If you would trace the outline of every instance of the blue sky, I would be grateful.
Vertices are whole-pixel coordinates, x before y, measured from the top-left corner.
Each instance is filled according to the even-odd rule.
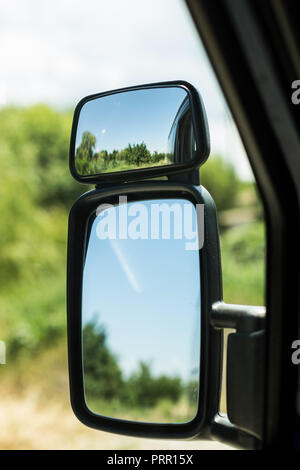
[[[219,153],[233,162],[242,177],[248,178],[252,175],[242,145],[203,47],[196,32],[188,11],[182,0],[153,0],[146,2],[139,0],[45,0],[1,0],[0,29],[0,105],[46,102],[57,107],[68,107],[73,109],[79,100],[86,95],[122,87],[152,82],[180,79],[189,81],[200,91],[207,111],[211,137],[212,154]]]
[[[139,360],[151,362],[154,374],[166,373],[172,375],[178,374],[185,380],[191,379],[191,371],[198,367],[200,340],[200,276],[199,251],[186,251],[185,246],[186,240],[161,240],[119,240],[99,240],[96,233],[96,227],[99,221],[99,215],[94,222],[90,238],[84,271],[83,290],[83,323],[93,321],[104,325],[107,331],[108,343],[112,351],[116,353],[123,370],[127,375],[136,368]],[[170,200],[169,204],[178,203],[182,207],[186,200]],[[146,208],[150,206],[150,202],[145,202]],[[159,200],[155,203],[167,202]],[[173,229],[171,223],[171,234]]]
[[[80,144],[83,132],[89,131],[97,138],[96,150],[106,150],[110,152],[115,149],[122,150],[130,144],[139,144],[144,142],[150,151],[167,152],[168,148],[168,136],[176,114],[187,94],[184,89],[177,87],[172,88],[141,90],[116,94],[87,102],[81,110],[77,134],[76,147]]]

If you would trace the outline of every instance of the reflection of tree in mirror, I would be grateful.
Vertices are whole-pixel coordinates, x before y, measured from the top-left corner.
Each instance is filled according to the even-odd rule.
[[[81,143],[77,149],[76,156],[76,158],[81,165],[83,170],[87,170],[92,161],[95,157],[95,153],[94,151],[96,143],[96,137],[91,133],[87,131],[85,131],[82,136],[82,140]]]
[[[88,405],[93,411],[103,414],[105,409],[110,416],[114,415],[113,409],[117,407],[117,413],[121,413],[129,409],[138,409],[140,414],[141,410],[152,409],[157,406],[162,414],[162,403],[165,407],[164,413],[172,416],[177,414],[174,406],[184,407],[184,413],[190,419],[195,415],[195,395],[198,384],[194,382],[184,383],[179,376],[153,375],[149,364],[142,361],[139,362],[138,368],[125,378],[115,356],[109,349],[107,342],[107,336],[104,328],[93,323],[87,323],[83,330],[83,354],[85,389],[85,393]],[[193,407],[192,416],[188,403]]]
[[[125,392],[126,400],[132,405],[138,404],[140,406],[155,406],[161,399],[168,399],[174,402],[178,402],[183,390],[183,386],[180,377],[171,377],[164,375],[154,377],[151,373],[150,365],[141,361],[138,370],[130,376],[126,383]]]
[[[106,333],[103,327],[90,323],[85,325],[83,332],[83,349],[85,381],[85,388],[89,395],[98,397],[100,396],[104,399],[109,399],[115,396],[118,396],[120,388],[122,385],[122,375],[121,370],[118,365],[116,357],[110,352],[106,342]]]
[[[137,144],[131,144],[129,143],[127,147],[121,150],[114,150],[111,152],[104,150],[95,151],[96,143],[96,138],[92,133],[85,131],[82,135],[82,140],[76,151],[75,166],[79,175],[93,175],[107,172],[118,171],[145,167],[171,164],[171,157],[169,154],[155,151],[151,153],[144,142]]]

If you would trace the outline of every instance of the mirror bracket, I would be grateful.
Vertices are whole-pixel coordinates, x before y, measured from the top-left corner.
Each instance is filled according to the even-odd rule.
[[[210,318],[212,304],[221,298],[221,269],[219,251],[219,240],[215,206],[209,193],[201,186],[196,187],[192,185],[177,182],[161,181],[146,181],[110,187],[102,187],[84,194],[73,204],[69,217],[68,242],[67,306],[68,312],[68,349],[71,405],[75,414],[85,425],[108,432],[113,432],[133,436],[153,438],[186,439],[209,436],[212,420],[218,411],[221,382],[221,370],[223,346],[223,333],[221,329],[214,328]],[[201,258],[201,274],[202,278],[201,291],[201,353],[200,382],[202,386],[199,391],[198,410],[194,419],[185,423],[153,423],[132,421],[108,417],[92,413],[86,404],[84,392],[83,364],[82,359],[82,326],[81,317],[83,271],[90,216],[102,202],[115,204],[120,195],[127,195],[129,201],[135,201],[176,197],[189,200],[195,204],[205,204],[204,219],[205,237],[209,242],[204,244],[199,254]],[[178,178],[182,177],[176,172]]]
[[[194,169],[194,170],[173,174],[167,176],[168,180],[172,183],[177,183],[190,184],[194,186],[199,186],[200,184],[200,180],[199,169]],[[96,189],[102,189],[111,187],[115,186],[115,182],[111,181],[112,182],[104,182],[97,183],[95,186]],[[131,183],[128,181],[127,183]],[[126,184],[126,183],[125,181],[124,184]]]
[[[259,450],[261,446],[261,441],[252,435],[241,430],[230,422],[226,414],[218,413],[215,417],[211,425],[210,432],[211,432],[210,436],[212,440],[217,440],[215,441],[221,442],[227,445],[232,446],[236,449],[249,450]]]
[[[199,186],[200,182],[199,169],[195,169],[197,170],[188,171],[184,173],[177,174],[171,175],[168,176],[168,180],[172,182],[178,182],[182,183],[191,184],[195,186]]]
[[[213,303],[211,320],[215,328],[227,328],[236,329],[240,333],[251,333],[259,330],[264,329],[266,309],[262,306],[252,306],[232,304],[228,304],[222,301]]]
[[[232,328],[237,331],[228,335],[227,356],[227,372],[226,376],[227,382],[227,407],[228,417],[231,423],[241,430],[261,440],[263,431],[262,426],[263,421],[264,379],[265,319],[265,307],[248,306],[227,304],[223,302],[215,302],[212,307],[212,315],[211,319],[215,328]]]

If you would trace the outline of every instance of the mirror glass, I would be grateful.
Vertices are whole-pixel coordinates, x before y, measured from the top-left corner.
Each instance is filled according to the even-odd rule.
[[[186,163],[194,158],[196,149],[192,121],[189,96],[183,87],[167,87],[132,90],[113,94],[96,98],[85,103],[81,109],[78,122],[75,145],[75,170],[81,176],[88,176],[119,171],[139,169],[177,163]]]
[[[200,277],[200,258],[197,246],[199,236],[195,206],[190,202],[181,198],[125,203],[113,206],[105,205],[98,208],[96,213],[91,217],[83,277],[82,318],[83,361],[86,404],[91,411],[99,415],[144,422],[183,423],[192,420],[197,413],[198,403],[200,363],[200,320],[201,314]]]

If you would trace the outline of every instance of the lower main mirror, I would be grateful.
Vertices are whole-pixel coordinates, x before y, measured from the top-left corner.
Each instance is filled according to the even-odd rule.
[[[201,312],[200,279],[199,233],[195,206],[189,201],[182,199],[159,200],[134,202],[100,207],[91,217],[83,277],[82,313],[83,365],[86,404],[92,412],[104,416],[135,421],[163,423],[184,423],[194,419],[198,409],[200,361],[200,316]]]

